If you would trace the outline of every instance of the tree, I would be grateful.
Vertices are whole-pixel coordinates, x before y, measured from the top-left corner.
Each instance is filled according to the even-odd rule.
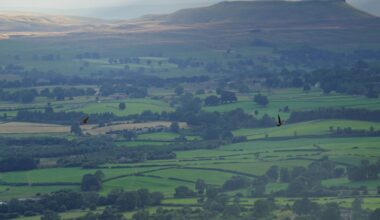
[[[161,204],[161,202],[164,198],[164,194],[163,194],[160,192],[155,192],[151,193],[151,204],[156,206]]]
[[[363,211],[362,207],[363,201],[361,198],[355,198],[355,199],[352,203],[352,220],[360,220],[365,219],[363,215],[364,214]]]
[[[265,107],[266,106],[268,105],[269,101],[267,97],[260,94],[257,94],[256,96],[255,94],[254,101],[255,102],[260,105]]]
[[[229,103],[236,102],[238,100],[235,93],[234,92],[226,91],[222,91],[221,94],[221,98],[220,98],[222,103]]]
[[[133,215],[133,220],[149,220],[149,213],[146,211],[140,210],[142,211],[139,211]]]
[[[271,206],[267,200],[257,200],[254,204],[254,209],[253,207],[254,215],[255,217],[260,218],[264,217],[270,214],[271,210]]]
[[[119,211],[129,211],[133,210],[137,207],[138,201],[138,193],[136,192],[125,192],[123,193],[117,197],[115,204],[115,208],[116,206]]]
[[[94,175],[95,175],[96,179],[97,177],[99,181],[102,181],[103,180],[105,176],[102,170],[97,170]]]
[[[179,96],[183,94],[184,92],[184,88],[181,86],[177,86],[175,89],[175,94]]]
[[[70,132],[78,136],[82,136],[83,135],[82,130],[79,124],[77,123],[73,123],[70,128]]]
[[[340,209],[339,205],[336,203],[328,203],[322,208],[319,219],[322,220],[339,220],[341,216]]]
[[[87,174],[82,177],[81,187],[82,191],[99,191],[101,189],[102,185],[101,181],[94,175],[92,174]]]
[[[195,196],[195,194],[192,190],[185,186],[180,186],[176,188],[175,191],[174,197],[179,198],[186,198]]]
[[[316,203],[311,201],[307,198],[303,198],[305,199],[297,200],[295,201],[292,208],[293,212],[299,215],[305,215],[312,214],[318,211],[319,207],[320,206]]]
[[[122,215],[118,213],[113,209],[109,207],[107,207],[102,213],[99,217],[99,220],[122,220],[124,219]]]
[[[380,218],[380,208],[377,209],[373,212],[370,214],[369,220],[379,220]]]
[[[126,109],[126,105],[125,102],[123,102],[119,103],[119,107],[118,105],[119,110],[121,110],[122,111]]]
[[[180,127],[178,123],[179,122],[172,122],[170,126],[170,131],[174,133],[178,133],[180,129]]]
[[[206,188],[206,184],[204,180],[202,179],[197,179],[196,183],[195,184],[195,189],[197,190],[198,194],[201,194],[201,196],[204,192]]]
[[[137,207],[139,208],[143,208],[148,205],[150,205],[152,201],[151,196],[151,195],[148,189],[139,189],[137,192],[138,196]]]
[[[276,165],[273,166],[272,165],[266,173],[267,178],[268,177],[270,181],[275,182],[277,182],[278,176],[279,176],[278,171],[278,166],[274,166]]]
[[[53,107],[52,109],[51,103],[48,103],[46,107],[45,108],[45,114],[49,114],[54,112]]]
[[[59,220],[61,219],[59,215],[55,212],[48,210],[49,211],[45,211],[43,215],[41,216],[41,220]]]
[[[213,95],[206,97],[205,101],[204,101],[206,106],[214,106],[219,105],[221,101],[220,98],[214,95]]]
[[[246,187],[250,184],[250,180],[246,177],[240,176],[232,176],[229,180],[225,181],[222,188],[226,190],[233,190],[240,189]]]
[[[265,194],[266,188],[266,183],[261,181],[258,182],[254,184],[253,184],[251,192],[251,195],[255,197],[261,197]]]
[[[307,85],[304,85],[303,90],[304,92],[308,92],[312,89],[311,88],[309,84],[305,84]]]
[[[65,90],[63,88],[59,87],[55,87],[52,92],[53,96],[57,98],[56,99],[57,101],[61,101],[65,99]]]
[[[290,174],[288,170],[288,168],[281,168],[280,171],[280,182],[285,183],[289,182],[290,180]]]
[[[240,216],[241,210],[238,204],[234,204],[230,205],[227,205],[224,210],[223,215],[223,216],[228,217],[236,217]]]

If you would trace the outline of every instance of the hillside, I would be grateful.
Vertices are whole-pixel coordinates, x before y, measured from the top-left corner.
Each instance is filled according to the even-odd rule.
[[[328,22],[347,21],[369,19],[375,18],[373,16],[356,9],[344,1],[304,1],[300,2],[278,1],[239,1],[237,2],[224,2],[208,7],[181,10],[172,14],[166,16],[161,20],[164,22],[180,24],[206,23],[213,22],[249,22],[261,24],[270,23],[308,22]]]
[[[66,16],[56,15],[50,15],[37,13],[21,12],[6,12],[2,11],[4,12],[0,12],[0,31],[10,31],[14,32],[23,31],[63,31],[74,28],[82,27],[88,25],[95,25],[104,23],[104,21],[97,19],[81,17]]]

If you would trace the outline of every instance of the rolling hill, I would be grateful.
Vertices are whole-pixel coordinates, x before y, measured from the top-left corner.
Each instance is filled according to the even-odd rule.
[[[74,40],[96,41],[100,39],[114,39],[121,40],[135,47],[145,47],[149,45],[172,46],[185,45],[193,48],[194,44],[204,47],[211,47],[215,48],[225,45],[240,45],[247,46],[255,39],[261,39],[278,44],[299,43],[328,44],[345,43],[350,46],[360,42],[371,44],[377,43],[380,36],[380,18],[371,15],[354,8],[343,0],[278,1],[242,1],[222,2],[211,6],[181,10],[171,14],[163,15],[151,15],[131,20],[105,20],[77,17],[34,14],[8,14],[0,13],[0,37],[4,38],[21,37],[29,37],[22,32],[33,32],[32,36],[62,37],[63,34]]]
[[[354,8],[344,1],[339,0],[321,1],[303,1],[299,2],[283,1],[246,1],[224,2],[208,7],[181,10],[172,14],[163,17],[164,22],[180,24],[206,23],[215,22],[243,22],[259,24],[272,24],[279,23],[302,22],[327,23],[373,19],[373,16]]]
[[[92,26],[102,24],[105,22],[99,19],[79,17],[56,15],[42,14],[38,13],[22,12],[8,12],[4,11],[0,13],[0,32],[10,31],[14,32],[37,31],[66,31],[75,28],[84,28],[87,26]]]

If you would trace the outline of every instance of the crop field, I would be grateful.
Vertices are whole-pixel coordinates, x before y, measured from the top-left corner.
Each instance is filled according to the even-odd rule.
[[[4,135],[17,134],[25,136],[26,135],[34,135],[38,134],[45,135],[43,134],[56,135],[63,134],[68,135],[70,131],[70,126],[66,126],[54,124],[33,123],[17,122],[0,122],[0,134]],[[81,127],[85,133],[92,135],[104,134],[108,132],[114,131],[139,129],[148,128],[153,128],[158,126],[162,126],[168,128],[171,124],[171,122],[163,121],[155,121],[157,122],[136,123],[122,122],[118,122],[112,125],[102,127],[98,127],[95,125],[85,125],[81,126]],[[180,127],[185,128],[187,127],[186,123],[179,123]],[[157,134],[158,136],[161,134]]]
[[[103,134],[113,131],[129,130],[136,129],[152,128],[160,126],[164,127],[169,128],[171,124],[171,122],[165,121],[153,121],[155,122],[137,123],[128,123],[124,122],[116,123],[113,125],[111,125],[103,127],[83,126],[83,130],[84,132],[92,135]],[[187,127],[187,123],[179,123],[179,127],[183,128]]]
[[[66,133],[70,132],[70,128],[67,126],[56,125],[50,124],[30,123],[12,122],[8,122],[10,123],[0,123],[0,134],[25,134],[46,133]]]

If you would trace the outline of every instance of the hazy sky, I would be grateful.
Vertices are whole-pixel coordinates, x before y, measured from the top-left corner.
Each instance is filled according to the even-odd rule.
[[[98,12],[93,15],[98,16],[107,17],[108,15],[99,13],[99,9],[107,7],[116,7],[123,6],[128,8],[128,5],[135,16],[140,16],[146,13],[166,13],[180,9],[193,6],[196,7],[215,3],[222,0],[0,0],[0,10],[22,10],[46,12],[56,13],[58,11],[69,14],[81,15],[82,12],[84,16],[91,15],[91,12],[95,7]],[[380,0],[346,0],[351,4],[361,9],[380,16]],[[80,11],[85,8],[86,11]],[[161,7],[158,5],[164,5]]]

